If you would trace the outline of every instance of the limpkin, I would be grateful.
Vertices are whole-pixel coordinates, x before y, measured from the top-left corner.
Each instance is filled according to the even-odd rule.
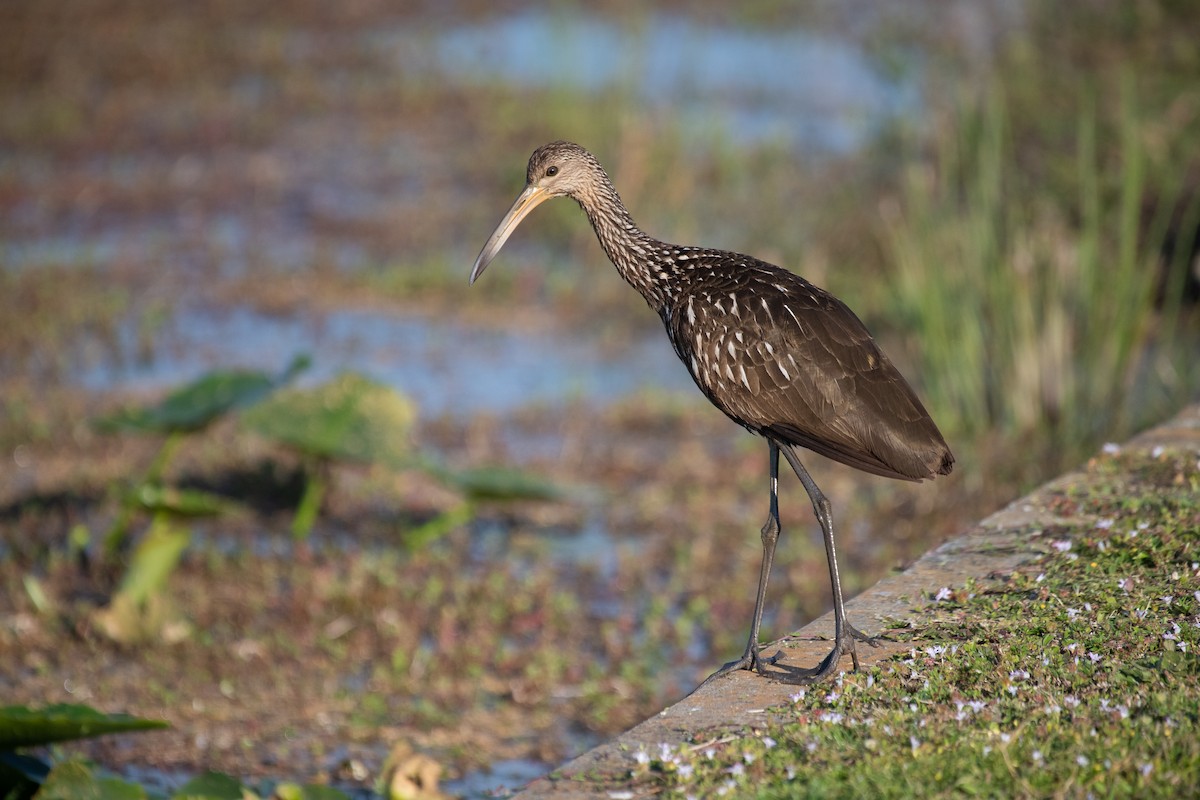
[[[540,203],[562,195],[574,199],[586,213],[609,260],[661,318],[674,349],[705,396],[736,423],[766,439],[769,451],[769,515],[761,530],[762,560],[750,634],[743,656],[717,670],[708,680],[743,668],[766,674],[758,640],[766,589],[781,528],[778,510],[778,464],[781,451],[808,493],[823,534],[831,582],[835,619],[834,649],[814,668],[798,670],[799,682],[816,682],[832,674],[845,653],[859,666],[854,641],[876,642],[846,621],[837,561],[830,504],[799,459],[798,448],[805,448],[868,473],[915,482],[949,473],[955,460],[938,429],[909,384],[880,349],[858,317],[835,296],[787,270],[738,253],[661,242],[638,229],[598,159],[579,145],[558,141],[535,150],[528,163],[525,188],[485,244],[470,273],[471,284],[483,273],[518,224]]]

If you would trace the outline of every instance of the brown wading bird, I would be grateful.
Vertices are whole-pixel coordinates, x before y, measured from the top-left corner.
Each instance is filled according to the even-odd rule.
[[[800,461],[798,448],[805,448],[858,469],[881,476],[916,481],[950,473],[955,459],[920,400],[852,311],[835,297],[789,271],[738,253],[664,243],[638,229],[599,162],[587,150],[570,142],[554,142],[535,150],[528,163],[526,186],[480,252],[469,278],[474,283],[524,217],[544,200],[564,196],[574,199],[586,213],[608,258],[661,318],[674,349],[705,396],[736,423],[768,440],[770,475],[769,517],[761,530],[763,556],[749,639],[742,657],[725,665],[704,682],[743,668],[766,673],[758,642],[766,588],[780,529],[777,494],[779,453],[784,455],[808,493],[822,529],[832,587],[835,618],[835,647],[816,668],[795,671],[794,682],[816,682],[833,674],[842,655],[849,653],[858,669],[854,640],[877,644],[846,621],[837,564],[830,504]]]

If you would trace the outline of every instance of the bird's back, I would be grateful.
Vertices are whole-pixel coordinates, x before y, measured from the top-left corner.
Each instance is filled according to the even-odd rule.
[[[674,347],[704,394],[729,417],[754,432],[811,450],[864,471],[893,478],[920,480],[950,473],[954,460],[948,446],[913,390],[848,307],[832,295],[788,271],[740,254],[695,249],[673,277],[675,291],[662,315]]]

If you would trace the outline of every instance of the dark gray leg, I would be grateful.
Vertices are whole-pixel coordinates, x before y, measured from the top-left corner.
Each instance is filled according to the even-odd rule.
[[[768,439],[769,449],[770,481],[770,498],[768,519],[761,530],[761,536],[763,551],[756,601],[750,634],[744,653],[740,659],[728,663],[707,678],[700,686],[704,686],[716,678],[741,669],[752,669],[761,674],[765,674],[763,663],[760,657],[758,640],[764,607],[766,590],[770,572],[773,564],[775,549],[781,529],[778,510],[778,479],[779,447],[775,441]]]
[[[855,670],[859,670],[859,662],[854,645],[855,638],[875,644],[874,640],[848,624],[846,619],[836,554],[830,504],[800,461],[793,447],[785,444],[782,451],[805,488],[812,502],[815,514],[822,529],[831,581],[835,616],[835,646],[807,680],[817,682],[833,674],[842,655],[848,652],[851,656]]]

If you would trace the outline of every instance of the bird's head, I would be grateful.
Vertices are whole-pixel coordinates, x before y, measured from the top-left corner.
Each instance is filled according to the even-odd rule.
[[[528,163],[526,186],[492,234],[478,256],[470,275],[472,284],[486,268],[521,221],[537,206],[549,199],[566,196],[581,200],[598,185],[598,179],[603,179],[604,172],[597,160],[587,150],[571,142],[560,141],[544,145],[533,152]]]

